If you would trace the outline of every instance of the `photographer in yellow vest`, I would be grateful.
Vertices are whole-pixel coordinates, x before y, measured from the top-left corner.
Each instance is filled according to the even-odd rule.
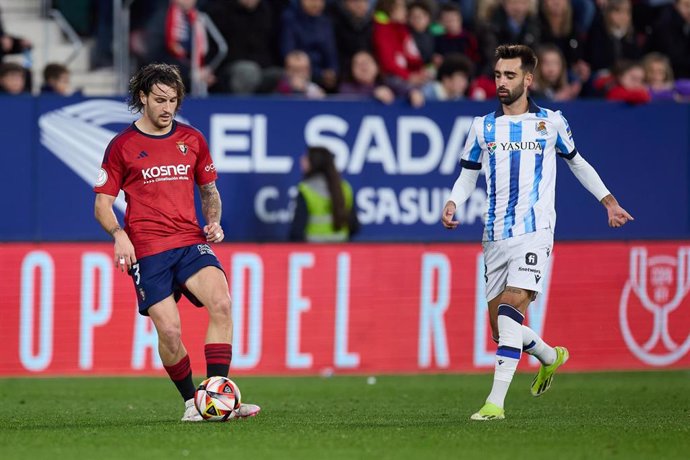
[[[327,149],[322,147],[309,147],[300,160],[304,176],[298,187],[294,216],[289,235],[289,241],[326,242],[330,243],[348,241],[359,229],[359,223],[354,203],[352,187],[346,180],[342,179],[335,166],[333,154]]]

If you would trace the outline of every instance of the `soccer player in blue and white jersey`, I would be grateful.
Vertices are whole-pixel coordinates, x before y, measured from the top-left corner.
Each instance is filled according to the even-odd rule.
[[[566,347],[550,347],[530,328],[522,324],[528,306],[542,290],[541,281],[552,250],[556,214],[554,206],[557,155],[563,158],[582,185],[604,205],[607,211],[609,227],[620,227],[634,218],[618,204],[593,168],[577,151],[567,122],[561,113],[538,107],[527,96],[537,63],[536,55],[530,48],[522,45],[501,45],[496,49],[495,80],[500,109],[474,120],[461,157],[461,171],[443,211],[442,222],[447,229],[455,229],[459,224],[454,218],[457,206],[465,202],[475,187],[480,169],[484,171],[487,183],[488,204],[486,209],[483,248],[486,271],[486,291],[493,338],[498,342],[493,386],[484,406],[471,416],[472,420],[505,419],[504,401],[523,350],[539,359],[541,367],[531,386],[532,396],[540,396],[549,389],[556,369],[565,363],[569,356]]]

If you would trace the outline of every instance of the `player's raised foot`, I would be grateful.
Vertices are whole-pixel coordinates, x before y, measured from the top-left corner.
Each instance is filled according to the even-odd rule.
[[[546,366],[542,364],[531,385],[531,394],[536,397],[538,397],[545,393],[551,386],[555,371],[561,366],[566,363],[569,357],[569,351],[564,347],[556,346],[555,348],[557,355],[556,360],[551,364]]]
[[[500,420],[505,418],[505,410],[492,403],[486,402],[482,408],[477,412],[473,414],[470,418],[472,420],[479,421],[496,420]]]
[[[261,410],[260,406],[254,404],[242,403],[239,408],[235,410],[235,416],[232,418],[244,418],[253,417],[257,415]]]
[[[185,402],[185,411],[181,421],[186,422],[198,422],[204,420],[197,409],[194,403],[194,399],[190,399]]]

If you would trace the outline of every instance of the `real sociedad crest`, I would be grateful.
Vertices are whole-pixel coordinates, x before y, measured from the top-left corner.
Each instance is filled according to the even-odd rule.
[[[179,141],[177,142],[176,143],[178,148],[183,155],[186,155],[188,151],[188,148],[184,142],[180,141]]]
[[[540,121],[536,123],[535,128],[535,129],[539,134],[544,135],[548,134],[548,133],[545,121]]]
[[[633,247],[630,252],[630,275],[622,291],[619,308],[619,320],[624,341],[632,353],[644,363],[654,366],[667,366],[681,359],[690,349],[690,329],[677,310],[681,308],[690,308],[690,299],[684,299],[690,288],[690,247],[680,247],[676,257],[668,255],[659,255],[648,257],[646,247]]]

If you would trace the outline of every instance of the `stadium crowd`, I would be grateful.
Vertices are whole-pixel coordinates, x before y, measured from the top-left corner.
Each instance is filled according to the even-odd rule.
[[[599,98],[640,104],[658,100],[690,101],[690,0],[227,0],[154,0],[132,3],[131,51],[137,66],[156,61],[179,64],[189,84],[192,61],[198,65],[211,93],[293,95],[315,99],[333,96],[376,99],[385,104],[402,97],[417,107],[431,100],[483,100],[495,97],[492,69],[493,51],[501,43],[521,43],[536,49],[540,61],[532,93],[537,98],[564,101],[582,98]],[[94,17],[83,33],[96,36],[91,62],[93,67],[112,66],[112,0],[90,0]],[[207,13],[227,42],[228,53],[216,69],[207,67],[217,52],[215,42],[208,37],[198,13]],[[17,83],[18,65],[13,63],[0,64],[0,89],[7,94],[25,91],[31,85]],[[1,57],[9,53],[20,53],[31,47],[30,39],[5,35],[0,22]]]

